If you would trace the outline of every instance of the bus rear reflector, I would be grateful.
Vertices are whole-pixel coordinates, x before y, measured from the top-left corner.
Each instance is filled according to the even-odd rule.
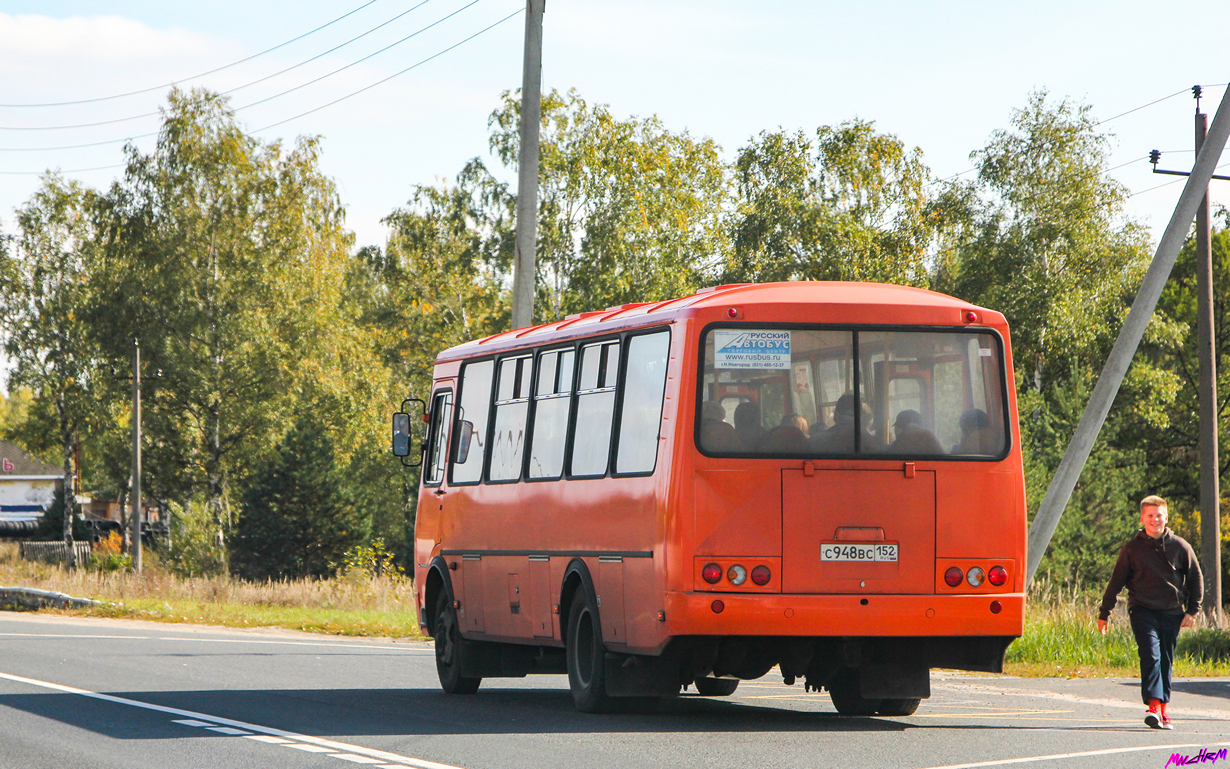
[[[989,570],[987,578],[991,585],[998,587],[1002,586],[1006,583],[1008,576],[1007,571],[1001,566],[996,565]]]
[[[990,603],[990,609],[991,613],[995,614],[999,614],[1002,610],[1002,604],[997,600]]]
[[[755,567],[751,573],[751,579],[756,585],[761,586],[767,585],[771,578],[771,573],[768,567],[761,565]]]
[[[716,584],[722,579],[722,569],[717,563],[711,563],[704,566],[702,572],[702,577],[708,584]]]
[[[720,600],[714,600],[711,605],[711,608],[714,613],[722,613],[724,610],[724,602]]]
[[[954,566],[946,570],[944,579],[946,584],[950,587],[956,587],[960,585],[964,576],[960,568]]]

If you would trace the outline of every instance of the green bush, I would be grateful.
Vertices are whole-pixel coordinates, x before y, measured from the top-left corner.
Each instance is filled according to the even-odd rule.
[[[1179,638],[1177,649],[1177,656],[1187,657],[1199,662],[1221,662],[1230,660],[1230,631],[1213,628],[1204,628],[1182,632]]]
[[[171,530],[170,545],[166,549],[164,564],[173,573],[181,577],[214,576],[226,573],[226,553],[221,541],[221,534],[204,505],[197,502],[189,502],[187,506],[171,503]]]

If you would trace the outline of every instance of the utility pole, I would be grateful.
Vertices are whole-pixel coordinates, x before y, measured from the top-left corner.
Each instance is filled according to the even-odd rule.
[[[1029,532],[1027,571],[1027,584],[1031,581],[1046,550],[1129,366],[1171,271],[1214,169],[1230,135],[1230,88],[1228,88],[1218,108],[1206,140],[1202,145],[1181,195],[1114,345],[1099,377],[1074,434],[1035,516]]]
[[[542,24],[545,0],[527,0],[524,51],[522,97],[520,120],[519,179],[516,210],[515,255],[512,304],[512,328],[516,329],[532,325],[535,288],[535,259],[541,89]]]
[[[1215,627],[1221,623],[1221,603],[1220,502],[1218,440],[1218,408],[1216,366],[1216,343],[1214,331],[1213,282],[1208,190],[1207,183],[1196,211],[1196,258],[1197,296],[1199,437],[1198,441],[1201,526],[1201,569],[1204,574],[1204,590],[1203,601],[1208,619]],[[1198,155],[1207,135],[1207,116],[1200,111],[1201,86],[1197,85],[1191,89],[1196,102],[1195,127],[1195,147]],[[1161,153],[1152,149],[1150,156],[1154,173],[1187,176],[1188,172],[1158,169]],[[1230,180],[1230,177],[1213,174],[1211,179]]]
[[[131,491],[132,513],[130,517],[131,533],[131,553],[133,569],[139,574],[142,569],[141,504],[141,401],[140,378],[140,359],[139,340],[134,337],[132,347],[133,352],[132,395],[132,487]]]
[[[1220,626],[1221,605],[1220,508],[1218,443],[1218,408],[1213,307],[1213,286],[1209,199],[1207,184],[1204,196],[1198,206],[1196,216],[1196,255],[1198,319],[1200,454],[1201,565],[1204,576],[1204,604],[1208,620],[1215,626]],[[1196,101],[1195,128],[1195,147],[1198,155],[1207,133],[1207,117],[1200,109],[1201,86],[1195,86],[1192,91]]]

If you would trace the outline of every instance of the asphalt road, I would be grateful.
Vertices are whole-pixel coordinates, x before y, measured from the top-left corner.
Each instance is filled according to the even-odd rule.
[[[476,696],[445,696],[436,685],[432,647],[423,643],[341,639],[288,632],[242,631],[114,620],[68,618],[0,612],[0,769],[99,767],[186,769],[213,767],[339,768],[349,763],[375,766],[564,769],[619,767],[676,767],[762,769],[777,767],[952,767],[995,766],[1165,768],[1173,755],[1207,757],[1201,766],[1230,767],[1230,759],[1206,760],[1223,747],[1230,750],[1230,679],[1188,679],[1176,683],[1173,732],[1145,728],[1135,680],[1048,680],[933,673],[933,694],[911,718],[845,718],[837,716],[827,696],[785,686],[771,677],[742,684],[732,698],[681,697],[654,714],[596,716],[575,712],[562,675],[487,682]]]

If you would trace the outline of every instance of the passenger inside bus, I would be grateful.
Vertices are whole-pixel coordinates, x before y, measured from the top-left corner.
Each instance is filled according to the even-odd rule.
[[[789,414],[784,416],[780,424],[769,431],[761,441],[758,447],[759,453],[776,454],[798,454],[807,453],[810,447],[807,435],[809,427],[805,418],[796,414]]]
[[[852,392],[846,392],[837,399],[833,411],[833,425],[825,430],[814,433],[810,441],[813,451],[820,453],[854,453],[855,446],[854,396]],[[866,426],[870,420],[868,410],[863,408],[862,447],[865,452],[872,446],[871,435]]]
[[[951,454],[971,454],[992,455],[998,453],[1001,448],[1002,440],[991,427],[991,422],[985,411],[977,408],[973,408],[964,412],[959,419],[959,424],[963,438],[952,450]]]
[[[761,411],[758,405],[750,401],[743,401],[736,407],[734,415],[734,428],[744,451],[756,451],[766,432],[761,423]]]
[[[721,404],[716,401],[704,401],[702,408],[702,417],[700,433],[701,444],[710,451],[722,453],[735,453],[741,451],[743,447],[734,427],[724,420],[725,412]]]
[[[899,411],[894,422],[894,432],[895,438],[890,448],[891,453],[914,454],[943,454],[944,450],[932,432],[926,429],[923,425],[922,415],[918,411],[911,409]]]

